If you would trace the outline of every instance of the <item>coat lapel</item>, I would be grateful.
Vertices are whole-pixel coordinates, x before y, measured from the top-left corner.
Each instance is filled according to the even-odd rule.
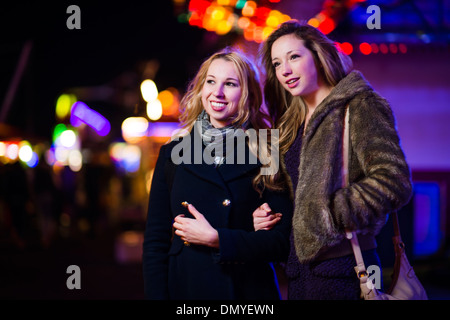
[[[250,161],[249,155],[250,153],[247,143],[245,146],[245,158],[242,157],[242,154],[236,154],[239,149],[235,144],[232,156],[234,160],[233,164],[225,163],[217,168],[213,165],[205,164],[203,157],[203,152],[204,150],[201,136],[195,127],[191,131],[188,140],[179,143],[184,143],[181,153],[189,150],[189,157],[185,157],[182,159],[190,161],[183,161],[178,164],[187,170],[203,179],[220,186],[226,188],[225,183],[245,174],[250,171],[255,169],[261,167],[261,163],[257,160]],[[237,161],[245,159],[243,164]],[[171,157],[172,155],[167,154],[166,156]],[[178,153],[180,148],[178,148],[176,152]]]

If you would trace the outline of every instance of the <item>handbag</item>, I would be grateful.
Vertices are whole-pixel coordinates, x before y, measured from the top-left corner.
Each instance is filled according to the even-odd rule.
[[[393,242],[395,253],[395,260],[392,278],[392,282],[389,289],[385,292],[382,292],[376,288],[366,269],[359,244],[356,231],[346,231],[346,236],[351,243],[356,262],[355,271],[360,281],[361,297],[365,300],[428,300],[426,292],[410,264],[405,252],[405,246],[401,238],[397,212],[392,213],[394,228]],[[342,181],[343,187],[347,187],[349,183],[348,172],[349,132],[349,108],[347,105],[345,116],[343,140],[343,158]]]

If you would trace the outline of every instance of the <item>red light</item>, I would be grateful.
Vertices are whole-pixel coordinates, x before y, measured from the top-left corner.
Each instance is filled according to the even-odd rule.
[[[389,50],[387,45],[383,43],[384,44],[380,44],[379,47],[380,50],[382,52],[380,53],[387,54]]]
[[[373,53],[375,54],[379,52],[379,48],[377,44],[373,43],[371,44],[372,52]]]
[[[407,51],[407,47],[406,45],[402,43],[403,44],[399,44],[399,51],[403,54],[405,54]]]
[[[327,34],[334,30],[335,26],[335,22],[330,18],[329,17],[325,17],[325,18],[320,24],[318,27],[318,28],[322,33]]]
[[[189,11],[195,11],[203,13],[207,10],[206,9],[212,4],[208,1],[204,0],[191,0],[189,3]]]
[[[266,7],[257,7],[255,11],[255,15],[258,19],[263,20],[265,21],[269,15],[271,11],[271,9]]]
[[[398,52],[398,48],[396,44],[392,43],[389,45],[389,48],[391,52],[392,53],[396,54]]]
[[[362,54],[367,55],[368,55],[372,52],[372,48],[371,45],[365,42],[360,44],[359,48]]]
[[[347,55],[350,55],[353,51],[353,47],[350,43],[346,42],[345,42],[341,44],[340,43],[340,47],[343,53]]]

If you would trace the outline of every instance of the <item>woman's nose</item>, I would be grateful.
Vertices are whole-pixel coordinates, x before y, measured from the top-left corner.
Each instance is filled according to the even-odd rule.
[[[285,76],[289,75],[293,72],[292,71],[289,64],[287,63],[283,63],[282,66],[282,75]]]
[[[214,89],[214,92],[213,92],[216,97],[223,97],[224,93],[223,87],[221,85],[217,85]]]

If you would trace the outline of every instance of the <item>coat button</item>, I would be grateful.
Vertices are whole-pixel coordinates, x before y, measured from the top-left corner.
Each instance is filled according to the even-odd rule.
[[[228,199],[225,199],[222,203],[222,205],[226,207],[230,205],[231,203],[232,202]]]

